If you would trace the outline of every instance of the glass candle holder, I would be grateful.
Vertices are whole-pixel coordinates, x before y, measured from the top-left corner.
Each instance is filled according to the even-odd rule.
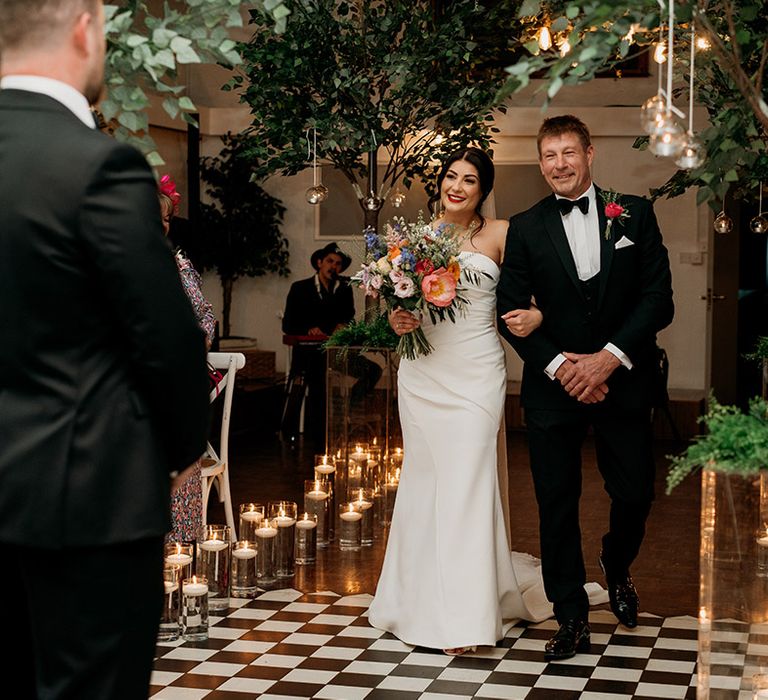
[[[310,565],[316,563],[317,536],[319,528],[316,514],[306,512],[296,521],[295,550],[295,563],[298,565]]]
[[[257,547],[257,574],[259,585],[267,585],[275,582],[277,577],[275,568],[276,558],[276,543],[278,531],[272,519],[265,517],[260,523],[259,528],[255,531]]]
[[[164,592],[164,600],[158,634],[158,641],[174,641],[178,639],[180,634],[181,592],[181,565],[165,565],[163,570]]]
[[[394,475],[390,473],[384,488],[384,525],[389,525],[391,522],[399,483],[399,479]]]
[[[320,479],[306,480],[304,483],[304,510],[308,513],[316,516],[317,530],[317,545],[323,547],[327,546],[329,540],[328,531],[330,496],[325,483]]]
[[[230,528],[225,525],[207,525],[201,530],[198,543],[197,573],[207,579],[208,591],[208,607],[210,611],[223,611],[229,607],[230,560],[231,550]]]
[[[239,540],[232,545],[231,560],[231,596],[237,598],[254,598],[258,590],[257,581],[257,547],[255,541]]]
[[[339,545],[341,550],[359,550],[361,546],[362,522],[363,516],[361,512],[357,510],[354,501],[339,504]]]
[[[361,546],[372,546],[373,542],[374,528],[374,510],[373,489],[359,488],[353,495],[354,499],[355,509],[362,514],[361,527]]]
[[[275,553],[276,559],[275,569],[277,577],[282,578],[293,576],[294,570],[295,527],[297,516],[297,503],[290,501],[278,501],[269,503],[269,514],[277,528],[277,537]]]
[[[337,486],[335,461],[332,457],[321,456],[328,461],[315,464],[315,479],[320,481],[323,489],[329,494],[328,499],[328,515],[325,525],[324,532],[318,530],[318,546],[325,547],[329,542],[333,541],[335,533],[334,520],[333,516],[336,512],[336,498]]]
[[[208,583],[206,578],[201,576],[193,576],[183,581],[182,586],[181,627],[182,639],[189,641],[198,641],[207,640],[209,624],[208,613]]]
[[[254,503],[242,503],[239,507],[239,539],[255,542],[255,532],[259,525],[265,516],[266,510],[264,504]]]
[[[350,452],[348,457],[347,478],[347,494],[351,493],[363,486],[364,474],[367,470],[369,455],[367,449],[367,445],[357,444]]]
[[[183,580],[192,576],[192,572],[194,557],[194,545],[190,542],[169,542],[164,544],[164,566],[180,566],[179,580]]]

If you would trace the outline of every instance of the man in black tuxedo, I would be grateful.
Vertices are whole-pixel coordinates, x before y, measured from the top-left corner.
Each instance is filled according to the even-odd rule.
[[[602,542],[600,563],[606,575],[612,611],[624,626],[636,627],[638,600],[629,569],[638,553],[654,493],[654,461],[651,446],[651,411],[654,383],[656,333],[672,321],[673,307],[669,262],[651,203],[641,197],[605,193],[592,183],[590,171],[594,151],[586,125],[571,115],[545,119],[538,136],[540,170],[554,193],[528,210],[511,217],[498,292],[498,309],[503,319],[506,311],[527,306],[533,296],[544,317],[542,326],[525,338],[513,336],[502,321],[500,331],[524,360],[521,398],[527,426],[531,465],[539,510],[543,578],[560,628],[544,649],[546,660],[564,659],[589,649],[588,602],[584,589],[585,573],[579,525],[579,501],[581,489],[581,447],[590,426],[593,430],[598,464],[611,500],[609,529]]]
[[[162,600],[163,537],[170,528],[169,473],[191,464],[204,450],[207,430],[208,390],[203,337],[181,285],[174,260],[162,233],[156,183],[142,154],[96,131],[90,108],[102,91],[105,49],[102,0],[3,0],[0,4],[0,234],[0,413],[0,598],[5,599],[6,668],[13,674],[16,698],[99,698],[141,700],[147,697]]]

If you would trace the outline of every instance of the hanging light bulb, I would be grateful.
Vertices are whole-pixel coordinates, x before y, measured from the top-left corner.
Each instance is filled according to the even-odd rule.
[[[762,216],[762,197],[763,185],[761,181],[759,188],[759,197],[758,214],[750,220],[749,227],[752,232],[758,234],[765,234],[768,230],[768,220]]]
[[[559,43],[559,52],[561,57],[567,55],[571,50],[571,46],[569,42],[567,36]]]
[[[444,142],[445,138],[443,134],[437,131],[432,143],[434,146],[438,146],[442,144]]]
[[[549,28],[547,25],[543,25],[538,34],[538,42],[539,46],[542,51],[547,51],[552,47],[553,43],[551,33]]]
[[[692,24],[690,47],[689,94],[689,114],[688,129],[683,139],[682,147],[675,163],[679,167],[685,169],[693,169],[702,165],[705,159],[705,150],[703,145],[699,139],[693,134],[693,107],[694,85],[695,63],[695,46],[696,42],[695,29]]]
[[[317,139],[316,128],[313,127],[313,143],[310,145],[309,134],[309,129],[307,132],[308,158],[312,157],[313,165],[313,186],[307,189],[305,195],[306,200],[309,204],[314,205],[320,204],[326,200],[329,192],[328,188],[319,181],[317,162]]]
[[[711,44],[707,38],[703,36],[699,36],[696,40],[695,45],[697,49],[705,51],[711,48]]]
[[[672,119],[667,119],[659,127],[651,136],[649,144],[649,150],[657,156],[668,157],[676,157],[682,150],[684,143],[685,136],[682,127]]]
[[[402,206],[406,199],[406,194],[398,188],[392,196],[391,195],[390,202],[394,208],[399,208]]]
[[[657,64],[661,64],[665,63],[667,59],[665,53],[666,47],[664,42],[657,42],[654,52],[654,60]]]
[[[730,233],[733,227],[733,220],[722,210],[714,220],[713,225],[714,231],[719,234],[725,234]]]

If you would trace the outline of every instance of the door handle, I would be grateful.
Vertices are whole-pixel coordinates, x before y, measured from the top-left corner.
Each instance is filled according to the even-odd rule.
[[[726,295],[714,294],[712,293],[712,289],[708,288],[706,295],[701,295],[699,299],[707,301],[707,308],[710,308],[713,301],[719,301],[727,299]]]

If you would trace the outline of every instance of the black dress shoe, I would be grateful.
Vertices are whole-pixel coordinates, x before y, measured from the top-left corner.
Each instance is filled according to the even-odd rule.
[[[631,577],[628,572],[622,576],[612,576],[606,569],[601,552],[599,559],[600,566],[606,578],[608,588],[610,605],[612,611],[622,625],[630,629],[637,627],[637,619],[639,603],[639,599]]]
[[[588,652],[590,648],[590,628],[586,621],[578,619],[569,619],[561,624],[557,633],[546,643],[544,657],[546,661],[561,660],[571,658],[578,652]]]

